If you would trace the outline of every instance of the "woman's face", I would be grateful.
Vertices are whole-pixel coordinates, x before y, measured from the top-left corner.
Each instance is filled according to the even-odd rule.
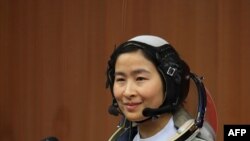
[[[143,109],[148,108],[158,108],[163,102],[163,88],[161,78],[155,66],[152,62],[145,58],[141,50],[138,50],[133,52],[124,53],[118,56],[115,66],[115,78],[113,90],[114,91],[114,95],[118,103],[120,109],[127,119],[131,121],[140,121],[146,118],[142,114]]]

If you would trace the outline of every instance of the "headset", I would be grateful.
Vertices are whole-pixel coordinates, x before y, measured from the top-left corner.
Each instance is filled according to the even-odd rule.
[[[109,113],[113,115],[117,115],[121,114],[123,118],[122,119],[119,125],[117,132],[115,132],[109,141],[114,141],[129,128],[133,128],[131,122],[127,120],[119,109],[118,105],[114,97],[113,91],[115,66],[116,60],[119,55],[123,53],[135,50],[141,49],[146,57],[154,63],[161,77],[163,82],[165,83],[164,88],[165,91],[163,104],[157,109],[147,108],[143,109],[143,115],[148,119],[139,122],[144,122],[151,119],[159,116],[164,113],[175,113],[183,102],[187,96],[189,90],[189,86],[190,80],[194,81],[197,89],[198,97],[197,117],[193,120],[189,120],[179,128],[177,134],[170,140],[180,141],[187,140],[194,137],[199,133],[199,129],[203,126],[204,118],[206,110],[206,93],[202,79],[195,74],[190,72],[188,65],[181,59],[175,49],[169,44],[167,42],[158,46],[154,46],[137,39],[138,39],[142,36],[139,36],[139,38],[136,37],[122,44],[115,49],[110,58],[108,62],[106,87],[110,88],[112,95],[113,99],[112,104],[109,108]],[[150,39],[153,37],[149,37]]]
[[[170,139],[168,140],[175,141],[191,141],[199,132],[201,127],[202,128],[203,127],[204,117],[206,109],[206,92],[204,86],[202,82],[202,78],[199,77],[193,73],[190,73],[190,79],[192,79],[194,81],[198,91],[198,111],[196,119],[188,119],[184,124],[179,127],[177,133]],[[123,116],[118,126],[118,128],[116,132],[110,137],[109,141],[116,141],[117,137],[118,138],[131,127],[129,127],[131,123]],[[211,132],[210,126],[206,124],[207,128],[205,129],[208,134],[207,136],[211,136],[213,137],[207,137],[212,140],[214,138],[213,135],[209,135],[214,132],[212,130]],[[108,112],[112,113],[112,109],[108,109],[111,110]],[[180,114],[183,114],[183,112],[180,112]],[[149,116],[151,113],[152,112],[149,112]],[[116,111],[115,114],[117,115]]]

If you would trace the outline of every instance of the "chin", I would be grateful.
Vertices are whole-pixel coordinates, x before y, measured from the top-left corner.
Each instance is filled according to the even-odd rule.
[[[130,114],[132,113],[128,114],[125,115],[128,120],[131,121],[136,122],[137,121],[141,121],[145,119],[145,117],[144,116],[140,114],[141,115],[137,114]]]

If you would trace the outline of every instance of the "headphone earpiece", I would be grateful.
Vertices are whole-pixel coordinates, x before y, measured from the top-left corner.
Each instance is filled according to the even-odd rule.
[[[112,104],[113,105],[110,105],[108,110],[109,114],[116,116],[118,116],[120,114],[120,110],[119,112],[118,107],[116,107]]]

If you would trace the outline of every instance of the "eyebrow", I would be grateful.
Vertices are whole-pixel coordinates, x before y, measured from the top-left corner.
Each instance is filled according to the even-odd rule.
[[[133,75],[135,75],[145,73],[150,74],[150,70],[149,72],[148,70],[141,68],[134,70],[130,73]],[[126,76],[126,74],[124,72],[120,71],[116,72],[115,71],[115,76],[119,75],[122,76]]]

